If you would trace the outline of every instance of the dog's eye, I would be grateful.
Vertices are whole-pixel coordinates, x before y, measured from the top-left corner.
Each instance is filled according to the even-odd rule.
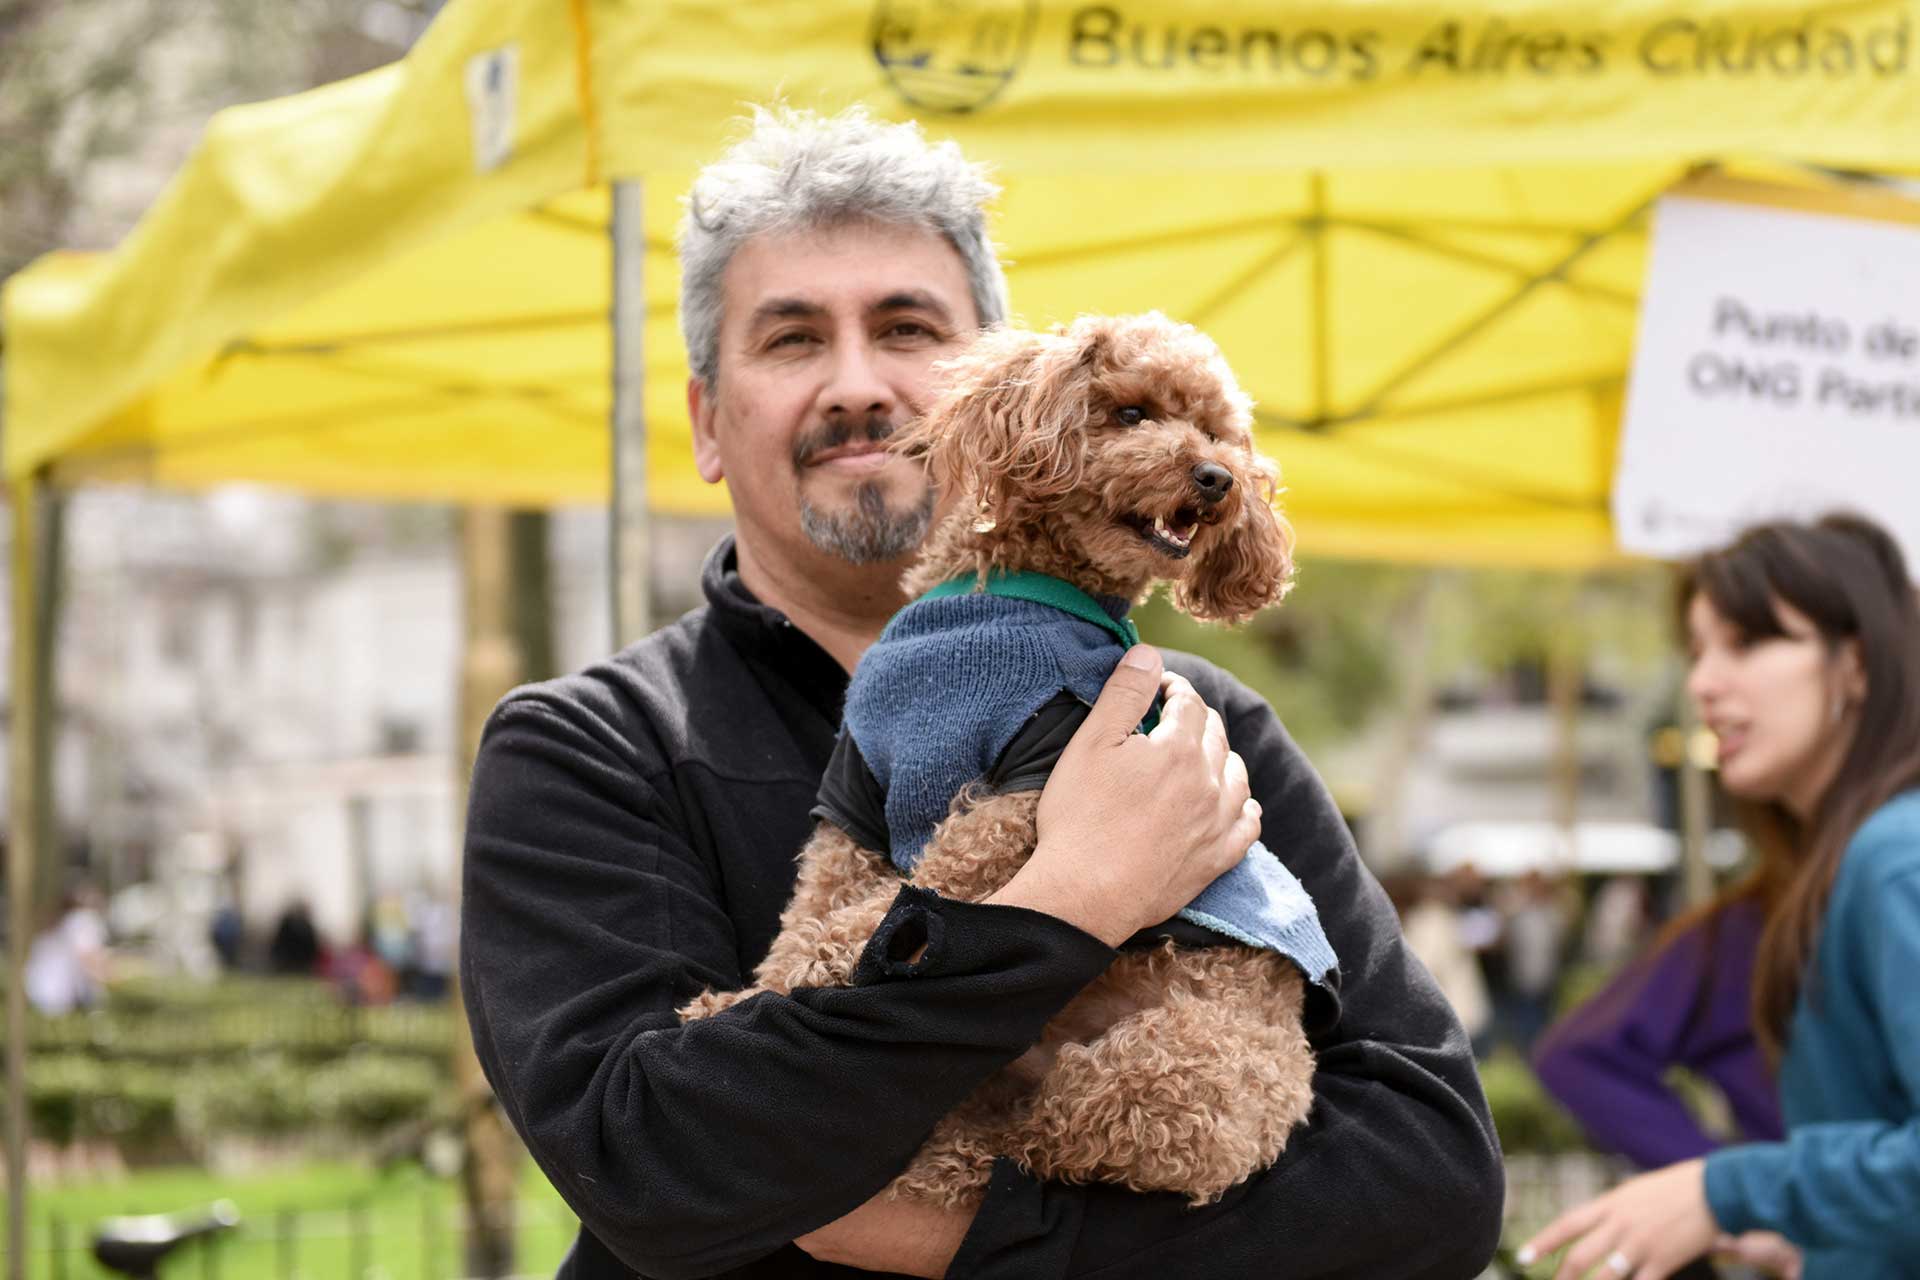
[[[1148,416],[1147,412],[1142,406],[1123,406],[1115,410],[1115,417],[1120,423],[1130,426],[1137,425]]]

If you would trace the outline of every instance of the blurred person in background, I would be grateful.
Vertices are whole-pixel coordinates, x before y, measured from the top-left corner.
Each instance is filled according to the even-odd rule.
[[[1454,867],[1447,875],[1448,893],[1458,912],[1460,933],[1463,944],[1474,957],[1481,971],[1483,986],[1490,994],[1504,983],[1503,916],[1493,904],[1488,882],[1474,863],[1468,862]],[[1491,1017],[1482,1038],[1490,1042],[1479,1047],[1482,1057],[1490,1047]]]
[[[422,890],[411,898],[409,912],[412,932],[411,967],[403,976],[403,986],[407,994],[416,999],[431,1001],[443,1000],[448,995],[458,947],[456,911],[442,897],[429,890]]]
[[[1648,890],[1644,879],[1637,875],[1623,874],[1608,877],[1599,888],[1588,911],[1581,944],[1582,960],[1611,974],[1638,953],[1646,934],[1650,915]]]
[[[316,973],[320,964],[322,947],[318,933],[312,919],[310,907],[304,899],[296,899],[287,905],[278,919],[268,948],[268,966],[271,974],[309,976]]]
[[[516,691],[495,710],[475,764],[466,844],[460,981],[479,1057],[514,1126],[583,1226],[560,1276],[580,1280],[644,1275],[835,1276],[862,1271],[1029,1279],[1098,1270],[1104,1276],[1478,1274],[1499,1238],[1503,1171],[1465,1035],[1402,937],[1328,793],[1263,701],[1211,666],[1154,650],[1131,649],[1051,775],[1041,800],[1038,847],[1012,883],[985,903],[954,901],[904,887],[885,925],[928,929],[925,951],[904,961],[869,954],[851,987],[756,996],[721,1015],[682,1026],[674,1010],[703,989],[741,987],[775,935],[836,733],[849,671],[904,600],[898,586],[939,502],[919,465],[883,445],[930,397],[938,361],[1005,316],[1004,281],[984,226],[993,185],[950,144],[929,145],[916,127],[774,109],[694,183],[679,241],[696,462],[708,482],[726,481],[736,524],[702,571],[708,605],[583,673]],[[1310,891],[1346,978],[1339,1006],[1316,1031],[1315,1109],[1276,1163],[1209,1207],[1106,1185],[1047,1185],[1002,1159],[977,1211],[887,1200],[883,1190],[946,1111],[1034,1043],[1047,1019],[1109,965],[1117,944],[1182,907],[1263,832]],[[1163,687],[1162,735],[1131,732]]]
[[[1535,868],[1522,874],[1503,894],[1503,924],[1501,936],[1503,984],[1495,992],[1497,1037],[1524,1054],[1550,1019],[1571,925],[1571,911],[1564,885]]]
[[[1773,1272],[1816,1280],[1883,1280],[1920,1275],[1920,856],[1920,609],[1901,549],[1881,527],[1858,517],[1832,516],[1813,524],[1782,522],[1756,526],[1725,550],[1704,556],[1688,575],[1681,594],[1690,659],[1688,692],[1719,742],[1719,782],[1736,801],[1761,860],[1755,876],[1726,893],[1715,907],[1724,937],[1741,929],[1739,909],[1758,915],[1751,981],[1751,1025],[1764,1053],[1776,1062],[1786,1139],[1733,1145],[1639,1176],[1558,1218],[1523,1247],[1521,1263],[1567,1246],[1557,1277],[1603,1274],[1658,1280],[1717,1247]]]
[[[1468,942],[1466,923],[1455,899],[1456,879],[1416,874],[1399,882],[1407,899],[1402,904],[1402,927],[1406,942],[1430,972],[1467,1033],[1477,1058],[1485,1055],[1492,1021],[1492,1007],[1479,956]]]
[[[28,1000],[39,1013],[60,1016],[97,1007],[103,997],[110,967],[108,928],[99,908],[99,895],[91,884],[82,883],[62,897],[56,918],[31,941],[24,972],[24,988]]]
[[[332,983],[340,999],[347,1005],[359,1007],[391,1003],[398,991],[399,981],[396,971],[382,956],[371,920],[362,927],[355,941],[345,945],[327,949],[319,967],[320,974]]]
[[[368,912],[364,933],[366,944],[389,970],[396,975],[404,974],[412,968],[414,960],[415,935],[411,918],[411,900],[397,893],[389,892],[379,895]]]
[[[223,897],[211,916],[208,927],[208,939],[223,971],[231,972],[241,968],[245,946],[245,923],[237,904],[231,898]]]

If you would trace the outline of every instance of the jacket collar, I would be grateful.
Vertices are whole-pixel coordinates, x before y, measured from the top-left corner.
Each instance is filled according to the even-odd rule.
[[[848,677],[839,663],[781,611],[760,601],[745,587],[739,576],[734,534],[728,533],[715,544],[702,566],[701,583],[713,623],[742,657],[776,672],[835,724],[840,718]]]

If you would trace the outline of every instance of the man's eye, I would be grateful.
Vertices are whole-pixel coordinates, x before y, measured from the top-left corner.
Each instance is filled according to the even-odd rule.
[[[909,337],[916,338],[921,337],[934,336],[932,330],[924,324],[916,321],[900,321],[888,327],[886,334],[891,337]]]
[[[796,331],[779,334],[768,343],[769,348],[798,345],[810,342],[814,339],[810,333]]]
[[[1115,418],[1123,424],[1130,426],[1137,425],[1148,417],[1147,411],[1142,406],[1124,406],[1115,411]]]

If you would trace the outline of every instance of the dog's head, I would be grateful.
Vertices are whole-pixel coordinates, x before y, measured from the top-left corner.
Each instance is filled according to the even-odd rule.
[[[1197,617],[1236,622],[1279,599],[1291,584],[1291,530],[1273,509],[1276,472],[1252,447],[1250,405],[1215,344],[1195,329],[1150,312],[1142,316],[1080,318],[1062,331],[1040,334],[1011,329],[989,330],[944,368],[944,389],[923,417],[897,434],[894,446],[925,458],[935,482],[959,496],[954,519],[969,521],[973,547],[998,565],[1045,568],[1098,591],[1134,597],[1159,579],[1172,583],[1176,606]]]

